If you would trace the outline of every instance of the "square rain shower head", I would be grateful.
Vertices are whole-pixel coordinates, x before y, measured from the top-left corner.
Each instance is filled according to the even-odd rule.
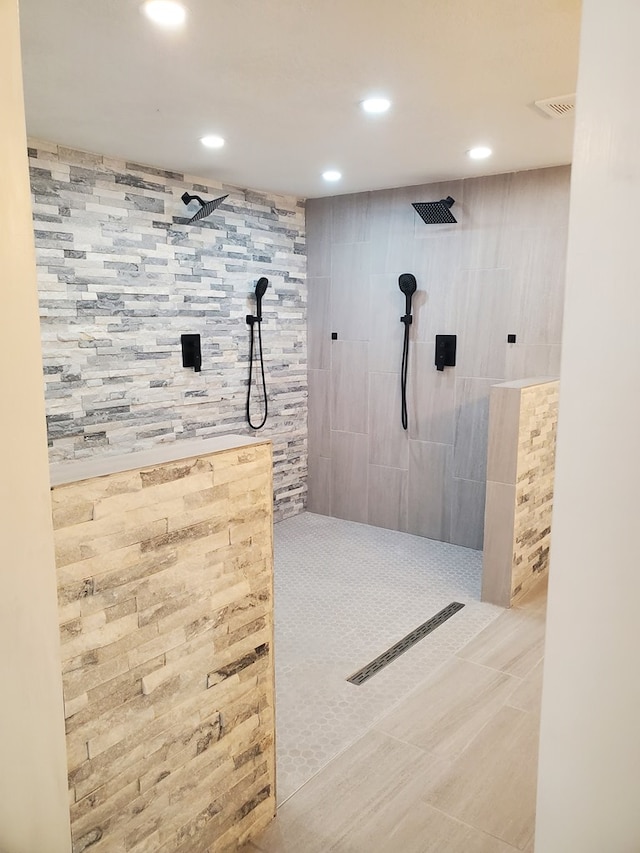
[[[436,202],[425,202],[411,203],[415,210],[426,224],[456,223],[457,221],[449,209],[454,203],[454,199],[449,196]]]

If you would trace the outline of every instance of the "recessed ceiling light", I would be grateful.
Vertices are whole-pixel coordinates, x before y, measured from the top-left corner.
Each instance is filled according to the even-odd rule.
[[[391,107],[391,103],[387,98],[381,97],[373,97],[367,99],[362,102],[362,108],[367,112],[373,114],[378,114],[386,112]]]
[[[336,170],[328,170],[323,172],[322,176],[325,181],[334,182],[340,180],[342,176],[340,172]]]
[[[472,159],[476,159],[476,160],[488,158],[492,154],[492,150],[488,147],[484,146],[479,146],[471,149],[467,152],[468,156]]]
[[[158,25],[169,28],[179,27],[184,24],[186,17],[186,11],[185,7],[175,0],[148,0],[143,5],[143,9],[148,18]]]
[[[224,147],[225,141],[222,137],[215,135],[209,135],[201,138],[201,142],[205,147],[212,148],[219,148]]]

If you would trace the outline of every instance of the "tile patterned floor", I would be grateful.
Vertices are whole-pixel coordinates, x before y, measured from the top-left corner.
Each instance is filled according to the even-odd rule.
[[[269,826],[241,848],[242,853],[452,853],[534,853],[537,747],[541,701],[543,640],[545,630],[546,584],[542,582],[512,610],[504,610],[464,647],[443,664],[411,694],[326,765],[284,803]]]
[[[275,626],[278,798],[280,805],[343,750],[356,741],[384,715],[421,686],[429,676],[496,618],[502,610],[480,602],[482,552],[371,526],[305,513],[275,525]],[[454,600],[467,605],[451,619],[364,684],[355,687],[346,678]]]

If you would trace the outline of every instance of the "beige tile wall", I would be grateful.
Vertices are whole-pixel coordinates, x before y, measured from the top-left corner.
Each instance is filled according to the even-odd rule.
[[[308,510],[402,530],[478,549],[482,548],[485,488],[489,388],[498,382],[559,373],[569,190],[569,166],[307,201],[306,209],[308,266],[309,452]],[[401,429],[400,386],[404,299],[398,287],[398,275],[410,271],[417,277],[408,377],[408,432]],[[426,226],[413,210],[412,202],[439,199],[451,194],[458,224]],[[435,335],[448,333],[458,335],[457,366],[438,373],[434,364]],[[345,453],[354,453],[351,487],[345,483]],[[506,340],[511,332],[518,337],[513,345]]]
[[[272,626],[272,447],[267,443],[55,487],[52,492],[57,562],[71,818],[74,851],[152,853],[186,853],[197,850],[231,851],[268,823],[275,811],[274,720]]]
[[[491,389],[490,404],[482,600],[509,607],[536,584],[548,571],[552,513],[559,384],[557,380],[503,383]]]

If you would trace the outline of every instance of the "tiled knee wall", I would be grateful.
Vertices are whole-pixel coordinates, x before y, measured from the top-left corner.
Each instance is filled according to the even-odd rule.
[[[244,420],[249,343],[245,314],[255,312],[255,300],[247,299],[260,275],[271,282],[263,303],[263,335],[270,416],[262,433],[273,441],[276,518],[300,513],[306,499],[306,254],[302,200],[245,190],[166,171],[32,140],[29,147],[41,317],[50,461],[147,449],[157,443],[229,433],[251,433]],[[211,199],[229,192],[229,197],[213,215],[191,226],[186,223],[198,206],[196,202],[188,210],[180,199],[185,190]],[[200,374],[182,367],[180,336],[184,333],[201,333],[203,361]],[[257,406],[252,420],[260,420]]]
[[[483,599],[506,607],[521,598],[548,571],[554,486],[559,381],[524,380],[495,386],[491,390],[485,526],[485,546],[483,558]]]
[[[52,489],[57,562],[73,852],[191,853],[198,851],[229,852],[269,822],[275,812],[272,620],[272,564],[271,451],[267,444],[77,482]]]

